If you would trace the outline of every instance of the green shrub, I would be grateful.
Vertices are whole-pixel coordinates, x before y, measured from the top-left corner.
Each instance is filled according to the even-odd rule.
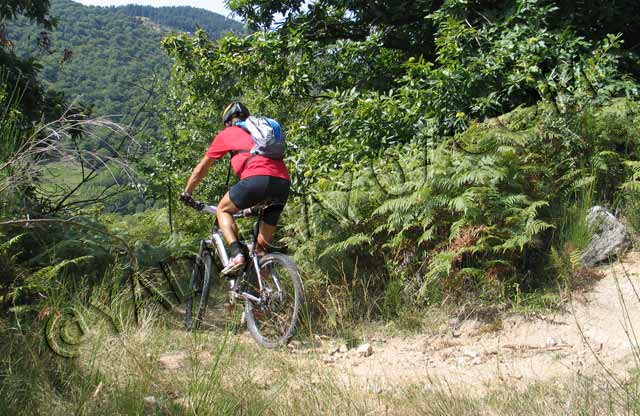
[[[341,303],[362,312],[358,302],[364,295],[354,290],[367,276],[370,299],[379,302],[373,310],[385,317],[398,316],[398,304],[431,303],[470,297],[487,302],[519,303],[528,292],[563,286],[581,273],[577,264],[564,264],[571,259],[575,259],[590,237],[585,221],[586,212],[593,203],[612,205],[621,193],[634,189],[637,176],[629,176],[626,170],[636,168],[639,154],[637,132],[639,103],[629,100],[614,100],[578,113],[560,114],[548,105],[520,109],[482,124],[473,124],[467,131],[427,149],[419,146],[398,146],[387,151],[386,157],[340,175],[336,181],[321,179],[306,194],[289,205],[285,240],[309,278],[305,282],[314,295],[311,300],[327,299],[326,291],[337,286],[350,293],[351,301]]]

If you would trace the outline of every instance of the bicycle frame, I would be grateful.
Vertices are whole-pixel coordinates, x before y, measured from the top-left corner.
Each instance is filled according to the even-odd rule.
[[[228,291],[224,286],[215,288],[213,297],[217,306],[225,298],[225,309],[229,315],[237,299],[241,300],[244,308],[241,323],[246,323],[248,330],[259,345],[269,348],[274,348],[285,344],[294,334],[300,311],[303,294],[300,274],[294,262],[282,253],[270,253],[260,257],[257,252],[257,245],[262,217],[266,206],[256,206],[233,214],[234,219],[252,216],[258,217],[253,228],[253,242],[245,242],[249,249],[243,269],[231,277],[223,277],[213,259],[218,258],[223,268],[231,262],[222,233],[215,220],[209,236],[201,240],[199,250],[191,277],[191,286],[186,303],[185,323],[188,329],[194,328],[193,315],[194,298],[199,293],[195,329],[202,322],[210,297],[211,283],[217,278],[229,282]],[[203,211],[211,215],[217,215],[217,207],[192,200],[187,204],[198,211]]]
[[[255,252],[255,248],[257,244],[257,229],[263,208],[256,209],[250,208],[234,214],[233,218],[243,218],[251,216],[255,216],[259,213],[253,235],[253,242],[248,244],[249,252],[249,258],[256,273],[259,289],[259,293],[263,292],[264,287],[260,270],[258,258]],[[210,236],[209,240],[201,240],[199,257],[202,255],[202,250],[213,248],[223,267],[227,265],[229,261],[229,256],[224,245],[224,239],[221,231],[215,221]],[[262,304],[262,299],[255,296],[250,293],[244,292],[237,293],[236,282],[235,278],[229,280],[232,298],[240,297],[246,300],[250,300],[258,305]],[[212,215],[217,215],[217,207],[210,205],[204,205],[201,210]],[[277,279],[273,279],[278,291],[282,291]],[[239,279],[244,279],[246,275],[247,271],[245,270]]]

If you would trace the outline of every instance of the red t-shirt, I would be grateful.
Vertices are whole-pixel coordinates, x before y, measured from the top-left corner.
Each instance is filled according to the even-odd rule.
[[[231,158],[231,165],[235,173],[239,176],[241,180],[253,176],[270,176],[290,180],[287,168],[284,162],[280,160],[276,160],[263,156],[257,155],[253,156],[249,153],[239,153]],[[254,146],[253,140],[248,132],[240,127],[236,126],[232,126],[226,128],[216,135],[206,153],[206,156],[218,160],[222,158],[231,151],[244,150],[250,151]],[[250,156],[252,158],[247,161]]]

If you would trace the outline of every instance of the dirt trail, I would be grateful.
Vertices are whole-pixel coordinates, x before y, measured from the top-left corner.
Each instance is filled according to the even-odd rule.
[[[348,386],[367,389],[376,393],[402,386],[417,385],[433,389],[444,384],[450,387],[463,389],[468,393],[482,393],[488,387],[501,383],[524,387],[535,381],[545,381],[606,372],[624,383],[627,369],[640,366],[640,361],[634,361],[634,355],[640,358],[640,351],[634,329],[640,337],[640,252],[631,252],[619,262],[599,268],[605,276],[586,292],[574,295],[574,300],[566,305],[567,312],[535,317],[511,316],[503,318],[499,330],[495,325],[472,320],[450,320],[438,335],[417,335],[405,337],[379,337],[369,340],[373,353],[367,356],[360,355],[356,349],[337,351],[337,340],[323,340],[313,347],[304,342],[294,341],[290,352],[278,351],[269,352],[300,369],[312,384],[315,378],[328,376]],[[186,356],[184,352],[164,354],[159,361],[164,369],[174,370],[185,365]],[[243,334],[236,339],[262,357],[266,350],[258,348],[248,334]],[[252,374],[267,381],[272,368],[252,368]],[[210,355],[197,358],[203,362],[212,360]]]
[[[517,385],[603,371],[602,364],[624,380],[624,371],[634,365],[633,350],[638,351],[633,329],[640,335],[640,253],[632,252],[621,261],[601,268],[605,276],[589,292],[567,304],[568,313],[530,318],[515,316],[503,319],[501,330],[489,330],[486,324],[475,321],[451,322],[443,334],[432,336],[395,337],[372,341],[373,354],[367,357],[358,356],[355,350],[317,356],[318,360],[328,367],[333,367],[337,378],[348,384],[366,386],[371,390],[384,390],[400,385],[424,383],[427,388],[434,382],[452,384],[477,390],[500,381]]]

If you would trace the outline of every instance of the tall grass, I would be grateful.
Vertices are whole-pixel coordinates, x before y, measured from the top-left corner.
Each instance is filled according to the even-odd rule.
[[[566,206],[563,212],[559,215],[560,223],[558,228],[558,232],[555,238],[558,246],[573,250],[581,250],[585,248],[589,242],[592,236],[592,232],[589,228],[586,219],[589,209],[593,206],[594,200],[593,201],[594,190],[589,187],[583,189],[577,190],[573,199],[574,202]]]
[[[154,324],[158,311],[148,311],[141,326],[126,327],[123,333],[116,336],[106,329],[96,329],[78,359],[71,360],[53,356],[38,340],[37,326],[3,329],[2,336],[11,335],[10,341],[0,347],[0,413],[9,415],[124,414],[220,415],[372,415],[535,415],[635,414],[639,411],[637,395],[629,394],[638,388],[635,378],[621,391],[602,377],[578,377],[520,386],[497,382],[490,387],[470,388],[443,380],[415,380],[415,384],[398,386],[392,389],[372,390],[338,375],[335,371],[313,359],[257,349],[252,343],[220,333],[187,334]],[[179,369],[167,369],[159,365],[159,358],[172,354],[180,357]]]

